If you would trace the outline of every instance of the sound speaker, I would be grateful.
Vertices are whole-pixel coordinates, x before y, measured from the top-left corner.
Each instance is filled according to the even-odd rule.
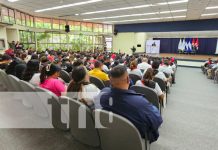
[[[116,28],[114,31],[114,32],[115,37],[118,33],[118,30]]]
[[[70,26],[69,25],[65,25],[65,32],[68,32],[66,33],[70,32]]]

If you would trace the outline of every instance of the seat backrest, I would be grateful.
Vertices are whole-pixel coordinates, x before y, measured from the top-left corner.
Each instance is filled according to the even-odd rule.
[[[158,78],[155,77],[153,80],[153,81],[157,82],[163,92],[166,92],[166,84],[162,79]]]
[[[11,91],[12,90],[14,92],[22,92],[22,87],[21,89],[20,82],[19,81],[21,80],[16,77],[12,75],[8,75],[8,78],[10,83],[12,87]]]
[[[90,76],[90,82],[95,85],[101,90],[104,88],[105,88],[105,86],[102,80],[96,77],[92,76]]]
[[[48,116],[50,119],[50,120],[55,128],[63,130],[68,130],[68,127],[66,126],[69,122],[69,119],[65,113],[62,109],[61,107],[61,103],[59,102],[59,98],[54,94],[48,90],[45,89],[40,87],[36,87],[37,94],[39,95],[40,99],[44,105],[47,109]],[[61,119],[61,120],[58,119],[62,118]],[[52,102],[52,106],[51,104]],[[59,113],[60,112],[62,113]]]
[[[100,142],[98,133],[96,128],[94,122],[91,111],[83,104],[73,99],[70,99],[69,104],[70,102],[70,130],[73,137],[82,143],[87,145],[96,147],[100,145]]]
[[[71,80],[69,73],[64,70],[61,70],[60,73],[60,78],[64,80],[65,83],[69,83]]]
[[[143,94],[146,99],[155,106],[159,109],[160,108],[159,105],[160,105],[159,103],[159,99],[157,95],[153,89],[147,87],[137,86],[132,86],[130,89],[135,91],[137,93]]]
[[[20,82],[20,85],[23,91],[26,92],[35,92],[35,87],[31,84],[30,83],[23,80],[18,81]]]
[[[134,84],[139,80],[142,80],[140,79],[142,78],[137,75],[133,74],[129,74],[130,79],[132,80]]]
[[[97,126],[100,138],[101,144],[101,149],[104,150],[140,150],[145,149],[145,140],[142,140],[141,136],[137,129],[130,121],[123,117],[114,113],[102,110],[95,110],[93,114],[94,116],[96,121],[98,121],[97,125],[98,124],[100,123],[101,127]]]

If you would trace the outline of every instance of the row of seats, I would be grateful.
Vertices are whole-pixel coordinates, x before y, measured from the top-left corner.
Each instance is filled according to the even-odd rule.
[[[21,102],[28,110],[30,109],[35,112],[33,113],[44,120],[47,118],[47,121],[54,127],[61,130],[71,132],[72,136],[77,140],[82,143],[90,146],[99,147],[103,150],[118,150],[122,149],[129,150],[147,150],[149,147],[148,141],[146,139],[142,139],[138,131],[134,125],[129,121],[123,117],[112,113],[107,111],[99,110],[92,111],[83,104],[75,100],[71,99],[67,97],[58,97],[49,91],[39,87],[35,87],[27,82],[20,80],[12,75],[8,75],[2,70],[0,70],[0,84],[2,92],[14,92],[16,96],[16,92],[20,92],[24,93]],[[86,120],[86,128],[78,128],[79,120],[81,117],[79,112],[85,112]],[[51,112],[51,103],[53,103],[55,107],[52,107],[53,110]],[[111,114],[113,117],[113,122],[110,122]],[[58,112],[61,112],[61,121],[60,117]],[[106,128],[101,128],[100,125],[104,126]],[[97,122],[99,118],[100,122]]]
[[[212,69],[212,68],[209,67],[211,66],[208,66],[204,67],[206,66],[201,66],[201,69],[204,75],[205,74],[206,75],[208,79],[211,79],[215,82],[213,83],[217,83],[218,85],[218,69],[216,68]]]

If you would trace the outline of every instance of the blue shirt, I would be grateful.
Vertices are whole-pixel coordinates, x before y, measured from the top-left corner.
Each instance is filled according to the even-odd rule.
[[[118,114],[126,118],[134,124],[139,131],[141,135],[142,138],[145,138],[145,134],[147,134],[148,139],[151,143],[157,140],[159,136],[158,129],[162,122],[162,118],[158,109],[146,100],[142,95],[138,94],[131,90],[126,90],[111,88],[104,88],[99,95],[100,97],[100,106],[96,105],[97,108],[101,108],[108,111]],[[111,100],[108,99],[112,99],[112,101],[112,103],[108,101],[111,101]]]

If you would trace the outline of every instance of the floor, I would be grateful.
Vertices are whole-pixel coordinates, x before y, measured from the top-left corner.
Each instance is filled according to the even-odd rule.
[[[160,130],[160,136],[159,140],[151,145],[151,150],[217,150],[218,148],[218,84],[213,84],[213,81],[209,80],[202,74],[200,69],[188,68],[179,67],[176,78],[176,84],[171,89],[168,99],[167,109],[164,110],[163,115],[164,122]],[[52,129],[4,129],[0,129],[0,150],[100,150],[97,148],[93,148],[83,145],[72,138],[70,134]]]
[[[218,150],[218,107],[218,84],[214,84],[212,80],[206,79],[205,75],[202,74],[200,69],[188,68],[178,68],[176,79],[176,84],[171,90],[167,107],[163,115],[164,123],[160,130],[160,137],[158,141],[151,146],[151,150]]]

